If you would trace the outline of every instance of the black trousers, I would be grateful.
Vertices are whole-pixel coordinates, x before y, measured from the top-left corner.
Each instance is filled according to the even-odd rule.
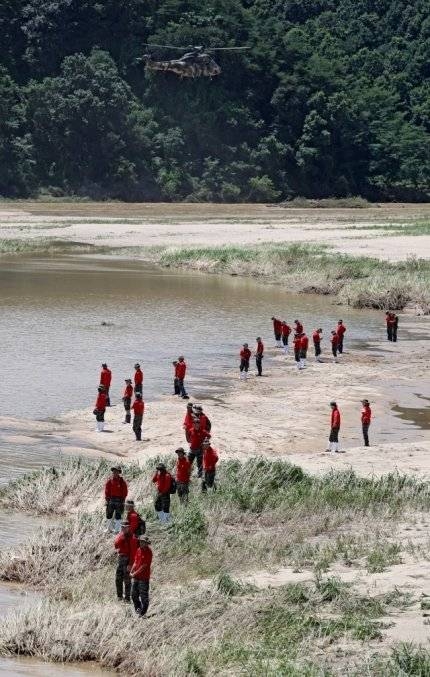
[[[318,342],[319,343],[314,342],[314,344],[315,356],[318,357],[321,353],[320,343]]]
[[[284,346],[287,346],[288,344],[288,336],[282,335],[282,342]]]
[[[214,470],[210,471],[208,470],[204,470],[203,474],[202,487],[202,491],[205,492],[207,491],[207,488],[214,488],[215,490],[215,477],[216,471]]]
[[[135,434],[136,438],[136,440],[141,440],[142,428],[142,420],[143,418],[141,414],[137,415],[134,415],[133,422],[133,430]]]
[[[338,443],[339,428],[331,428],[329,439],[329,442]]]
[[[300,361],[300,350],[295,350],[294,353],[295,361],[298,362]]]
[[[138,393],[142,394],[143,388],[143,384],[141,383],[139,384],[135,384],[134,389],[135,394]]]
[[[135,610],[139,615],[144,616],[148,610],[149,604],[149,580],[132,579],[131,588],[131,596],[134,606]]]
[[[343,337],[339,337],[338,341],[338,345],[337,350],[338,348],[338,353],[341,354],[343,353]]]
[[[337,357],[337,346],[336,346],[332,344],[332,353],[335,358]]]
[[[107,388],[105,389],[106,397],[106,406],[110,407],[111,405],[109,392],[109,388]]]
[[[125,422],[130,424],[131,420],[131,415],[130,411],[131,407],[131,398],[125,397],[124,396],[123,401],[125,412]]]
[[[276,341],[280,341],[281,339],[281,335],[280,333],[276,333],[274,332],[275,339]]]
[[[388,341],[393,341],[393,326],[388,324],[387,325],[387,337]]]
[[[127,556],[119,555],[118,560],[115,579],[117,595],[119,599],[124,599],[128,601],[130,600],[131,586],[131,581],[129,573],[127,569],[129,565],[129,559]]]
[[[202,449],[190,449],[188,456],[188,460],[192,463],[193,463],[195,458],[196,462],[198,471],[198,477],[202,477],[202,472],[203,454]]]
[[[301,349],[300,352],[300,358],[305,359],[306,359],[307,355],[307,350]]]
[[[256,355],[256,362],[257,372],[260,377],[262,374],[262,363],[263,355]]]
[[[161,493],[159,491],[155,499],[154,505],[156,512],[161,512],[170,513],[170,493]]]
[[[111,519],[115,515],[115,520],[120,520],[124,511],[124,500],[117,498],[112,498],[107,501],[106,508],[106,518]]]
[[[178,395],[180,395],[182,397],[187,397],[187,393],[184,384],[184,380],[179,378],[177,379],[178,383]]]
[[[104,422],[104,418],[105,410],[96,410],[96,414],[95,414],[97,423],[98,422]]]
[[[173,381],[174,385],[174,393],[175,395],[179,395],[180,393],[179,382],[177,378],[175,376]]]
[[[188,501],[189,491],[189,483],[181,482],[177,482],[177,494],[181,503],[185,503]]]
[[[242,371],[248,372],[249,368],[249,360],[241,359],[240,366],[240,372],[244,372]]]
[[[397,335],[398,325],[397,320],[396,322],[393,326],[392,331],[392,340],[393,342],[397,342]]]
[[[370,424],[363,423],[362,426],[362,430],[364,442],[365,447],[366,446],[370,446],[369,444],[369,440],[368,433]]]

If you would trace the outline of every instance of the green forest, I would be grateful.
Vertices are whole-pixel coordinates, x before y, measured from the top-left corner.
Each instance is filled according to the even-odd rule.
[[[273,0],[2,0],[0,7],[0,192],[1,197],[68,196],[135,201],[172,201],[267,202],[287,200],[297,196],[317,198],[361,195],[370,200],[429,200],[430,187],[430,14],[427,0]],[[215,78],[181,79],[171,73],[146,73],[142,59],[148,42],[172,45],[248,46],[249,50],[215,53],[223,72]],[[155,50],[155,58],[176,58],[180,53]]]

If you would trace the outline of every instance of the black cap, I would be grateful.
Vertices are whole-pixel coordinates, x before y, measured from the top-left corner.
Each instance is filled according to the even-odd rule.
[[[116,472],[122,473],[122,470],[120,466],[115,466],[111,467],[111,469],[112,473],[114,471],[118,471]]]
[[[135,369],[140,368],[140,364],[138,363],[137,363],[134,365]]]
[[[337,406],[337,403],[335,401],[331,401],[330,404],[330,406]]]
[[[135,397],[136,399],[140,399],[142,398],[142,394],[138,392],[136,394],[135,392]]]
[[[176,454],[183,453],[185,454],[185,452],[184,448],[180,447],[181,448],[177,448],[175,451]]]
[[[157,470],[166,470],[166,467],[164,463],[158,463],[156,467]]]
[[[100,365],[104,368],[107,368],[107,363],[102,363],[102,365]]]

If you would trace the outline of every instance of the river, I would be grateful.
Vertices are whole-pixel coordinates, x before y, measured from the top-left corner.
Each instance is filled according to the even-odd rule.
[[[335,307],[327,297],[288,294],[279,286],[262,284],[255,280],[161,270],[136,262],[65,257],[57,259],[50,258],[2,259],[0,263],[0,359],[2,416],[20,419],[20,428],[2,429],[0,439],[1,459],[0,484],[43,464],[59,462],[59,449],[34,435],[33,444],[22,443],[20,436],[33,426],[26,421],[53,419],[63,411],[93,407],[101,362],[106,361],[113,370],[112,398],[120,399],[124,377],[132,376],[134,363],[139,360],[145,373],[144,392],[147,400],[171,390],[171,361],[181,353],[186,355],[194,391],[219,387],[219,373],[237,363],[238,349],[245,340],[253,347],[256,335],[261,335],[269,346],[273,343],[270,316],[277,315],[291,323],[298,317],[309,331],[322,325],[326,338],[341,315],[348,328],[347,341],[372,341],[383,333],[381,313]],[[0,659],[0,674],[10,677],[30,676],[35,677],[98,675],[108,674],[92,666],[51,666],[35,661]],[[2,513],[0,517],[0,546],[10,545],[40,526],[43,520]],[[26,603],[17,589],[3,587],[0,591],[0,612]]]

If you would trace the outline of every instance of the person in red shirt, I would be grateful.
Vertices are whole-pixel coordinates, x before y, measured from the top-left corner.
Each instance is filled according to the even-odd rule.
[[[135,434],[136,441],[141,441],[142,431],[142,424],[145,405],[142,399],[142,394],[138,392],[135,395],[135,400],[132,407],[134,413],[133,422],[133,430]]]
[[[244,343],[242,348],[240,351],[240,379],[246,379],[249,368],[249,363],[251,355],[251,352],[248,346],[248,343]]]
[[[142,394],[143,390],[143,373],[142,371],[139,362],[134,365],[135,370],[134,381],[134,390],[135,394],[139,393]]]
[[[151,542],[147,536],[138,536],[138,545],[130,573],[132,581],[131,586],[131,596],[136,613],[142,617],[146,615],[149,605],[149,587],[151,572],[151,566],[153,555],[152,551],[150,547]]]
[[[313,340],[316,361],[321,362],[322,362],[321,357],[320,359],[321,352],[321,348],[320,346],[322,330],[323,329],[319,328],[314,331],[312,336]]]
[[[342,355],[343,351],[344,335],[346,331],[346,328],[342,320],[339,320],[338,322],[336,331],[338,336],[338,353]]]
[[[174,390],[173,395],[179,395],[180,393],[178,381],[176,374],[177,369],[176,369],[178,362],[177,360],[173,360],[172,364],[174,371],[174,375],[173,382]]]
[[[304,333],[302,333],[300,339],[300,364],[299,368],[303,370],[306,366],[306,360],[309,341],[308,336]]]
[[[105,489],[106,515],[108,530],[118,533],[120,530],[121,520],[124,509],[124,503],[127,496],[128,490],[127,484],[121,476],[122,470],[118,465],[111,468],[112,475],[105,485]],[[114,516],[114,521],[112,522]]]
[[[145,534],[146,530],[146,525],[145,521],[135,509],[135,505],[133,500],[125,500],[125,520],[129,525],[130,531],[133,535],[137,536]]]
[[[104,428],[104,418],[106,406],[106,394],[103,386],[98,386],[98,393],[93,412],[96,418],[96,432],[103,432]]]
[[[198,421],[199,419],[201,429],[210,432],[211,430],[211,422],[207,415],[203,411],[203,406],[196,404],[193,406],[194,416]]]
[[[303,331],[303,325],[300,321],[296,319],[294,322],[295,326],[295,333],[297,334],[301,334]]]
[[[111,406],[109,393],[112,377],[112,373],[107,364],[103,362],[100,377],[100,385],[104,386],[105,391],[106,395],[106,406],[109,407]]]
[[[133,394],[133,390],[132,383],[131,379],[125,379],[125,387],[122,399],[124,405],[125,413],[125,418],[124,423],[128,425],[131,421],[131,401]]]
[[[189,430],[189,441],[190,447],[188,459],[192,465],[196,458],[199,479],[202,475],[202,456],[203,452],[202,447],[203,440],[211,437],[210,432],[202,428],[198,419],[195,419],[193,425]]]
[[[172,475],[168,472],[164,463],[159,463],[156,467],[156,472],[151,481],[156,485],[157,493],[154,504],[156,512],[160,522],[166,523],[170,521],[170,494],[172,486]]]
[[[288,346],[289,336],[291,332],[291,329],[289,325],[284,321],[283,321],[281,325],[282,342],[284,350],[284,354],[288,354]]]
[[[184,356],[179,356],[178,361],[175,367],[175,378],[177,379],[178,391],[178,395],[185,399],[189,399],[184,385],[184,381],[186,373],[187,366],[185,361]]]
[[[293,340],[294,354],[295,361],[297,365],[297,368],[300,369],[300,350],[301,338],[301,334],[296,333]]]
[[[177,453],[176,472],[177,493],[181,503],[188,503],[189,487],[192,464],[186,456],[185,451],[182,447],[175,450],[176,455]]]
[[[386,319],[387,337],[388,341],[392,342],[396,342],[397,340],[398,321],[398,317],[394,312],[386,311]]]
[[[339,441],[338,439],[341,422],[340,412],[335,401],[330,402],[331,412],[330,428],[329,445],[327,451],[339,453]]]
[[[277,347],[281,347],[282,324],[281,320],[273,316],[272,315],[273,328],[275,339],[276,345]]]
[[[118,600],[130,602],[131,586],[130,571],[134,560],[138,545],[138,541],[136,537],[132,532],[129,524],[126,520],[121,523],[121,532],[115,537],[114,544],[115,549],[118,555],[118,561],[116,570],[115,581]]]
[[[211,446],[210,441],[207,439],[203,441],[203,469],[202,492],[207,492],[207,488],[211,488],[216,489],[215,481],[216,467],[219,458],[216,450]]]
[[[189,401],[187,404],[186,412],[183,423],[183,427],[185,434],[186,439],[189,444],[189,429],[193,426],[194,422],[193,404]]]
[[[257,376],[262,376],[262,360],[264,356],[264,345],[260,336],[256,338],[257,343],[255,355],[257,371]]]
[[[362,432],[364,440],[364,444],[367,448],[369,445],[369,438],[368,433],[371,421],[372,414],[369,401],[367,399],[363,399],[361,402],[363,406],[361,413]]]
[[[331,333],[331,341],[332,353],[334,360],[335,363],[337,363],[337,356],[338,340],[338,336],[337,332],[333,330]]]

